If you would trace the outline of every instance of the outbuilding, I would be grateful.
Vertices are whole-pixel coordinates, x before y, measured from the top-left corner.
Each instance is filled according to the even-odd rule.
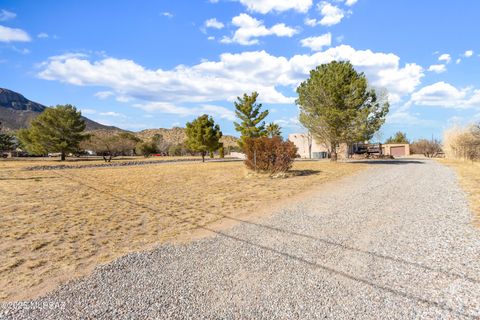
[[[410,148],[409,144],[382,144],[382,154],[386,155],[390,155],[394,157],[401,157],[405,156],[410,155]]]

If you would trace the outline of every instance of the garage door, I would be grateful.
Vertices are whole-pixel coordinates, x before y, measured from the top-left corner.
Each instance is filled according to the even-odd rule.
[[[405,156],[405,146],[397,146],[395,147],[391,147],[390,150],[390,154],[393,156]]]

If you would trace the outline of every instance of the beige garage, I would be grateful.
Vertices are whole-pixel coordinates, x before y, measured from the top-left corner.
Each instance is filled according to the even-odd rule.
[[[410,148],[409,144],[385,144],[383,145],[382,146],[382,153],[386,155],[391,155],[395,157],[401,157],[406,156],[410,154]]]
[[[395,147],[391,147],[390,150],[390,154],[395,157],[396,156],[405,156],[405,146],[399,146]]]

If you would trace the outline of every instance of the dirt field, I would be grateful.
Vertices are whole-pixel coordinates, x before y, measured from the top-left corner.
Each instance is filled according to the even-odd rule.
[[[299,162],[295,164],[293,176],[285,179],[274,179],[249,175],[241,162],[207,163],[176,163],[127,167],[99,168],[41,171],[24,171],[25,167],[39,165],[40,161],[0,161],[0,202],[2,209],[0,224],[2,232],[0,247],[0,301],[10,301],[34,297],[53,289],[59,283],[91,271],[95,265],[107,262],[128,252],[146,249],[165,241],[193,236],[200,226],[226,220],[234,221],[224,217],[244,218],[249,214],[260,214],[273,206],[278,205],[280,200],[297,195],[317,185],[361,170],[366,165],[356,164],[332,164],[328,162]],[[49,160],[48,164],[60,164]]]
[[[465,192],[467,193],[469,198],[472,211],[475,213],[476,217],[474,220],[474,224],[480,228],[480,163],[476,162],[457,160],[445,159],[441,159],[440,162],[449,166],[453,167],[457,171],[459,178],[460,183]]]

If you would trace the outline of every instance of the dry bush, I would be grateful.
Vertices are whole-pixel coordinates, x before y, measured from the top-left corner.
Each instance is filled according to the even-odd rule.
[[[277,136],[272,138],[265,137],[255,138],[248,138],[245,140],[244,149],[246,156],[245,164],[250,169],[259,172],[277,173],[282,172],[286,172],[290,169],[297,154],[297,148],[291,141],[284,141],[279,137]]]
[[[467,127],[461,128],[457,126],[451,128],[445,131],[444,136],[444,146],[446,157],[455,159],[478,160],[480,159],[480,124],[475,125],[471,125]]]
[[[432,158],[433,157],[437,157],[442,151],[442,146],[440,141],[436,139],[430,139],[432,140],[424,139],[420,139],[411,144],[410,148],[412,153],[415,154],[422,154],[426,157]]]

